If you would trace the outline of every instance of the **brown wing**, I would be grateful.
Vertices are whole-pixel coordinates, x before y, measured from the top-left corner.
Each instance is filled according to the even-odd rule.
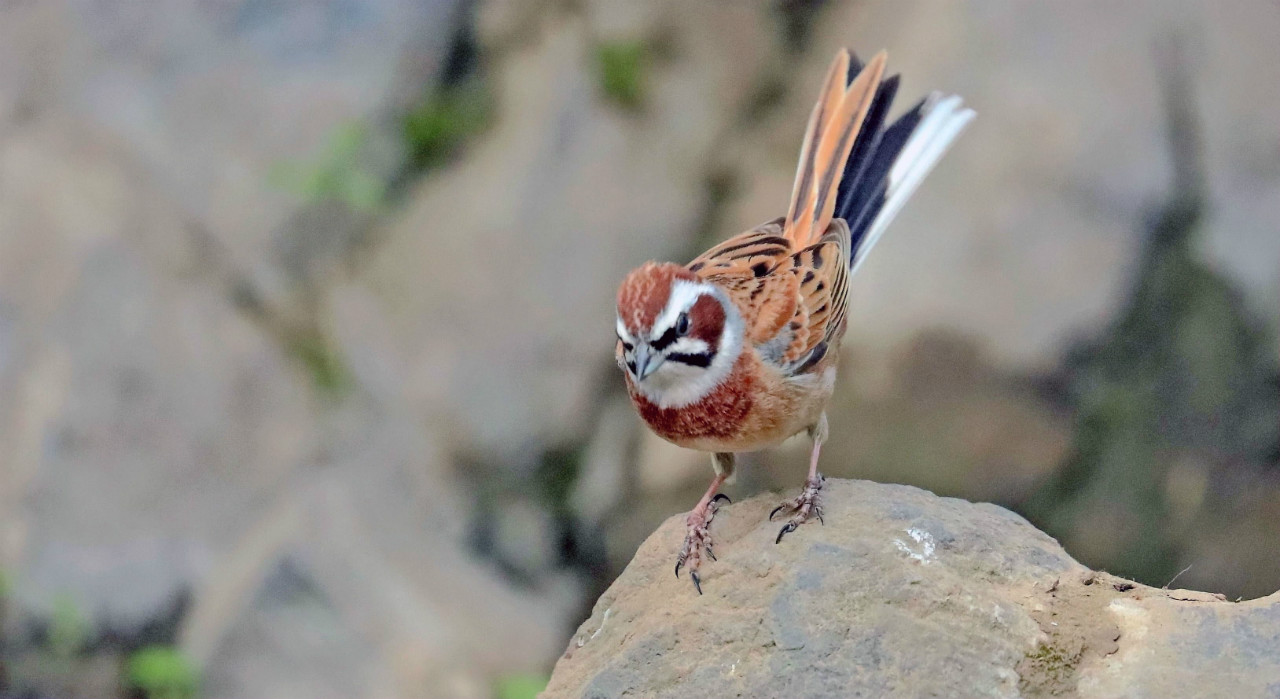
[[[784,220],[780,217],[729,239],[711,248],[694,259],[688,266],[690,270],[701,275],[731,273],[735,272],[716,272],[716,270],[733,270],[750,269],[755,277],[764,274],[755,274],[755,266],[762,263],[775,265],[793,252],[792,243],[782,235]]]
[[[705,252],[687,266],[691,271],[725,289],[744,317],[747,337],[757,345],[772,340],[794,315],[798,300],[798,281],[790,273],[776,274],[778,267],[788,265],[794,251],[789,240],[782,236],[782,219],[780,218],[731,238]]]
[[[844,220],[835,220],[819,242],[792,255],[790,261],[790,273],[797,279],[798,299],[793,325],[803,329],[795,332],[784,354],[785,361],[804,365],[813,353],[825,350],[825,346],[839,339],[845,330],[845,314],[847,306],[848,256],[849,231]]]
[[[689,270],[725,289],[743,315],[748,339],[758,346],[768,346],[778,362],[794,368],[804,367],[808,358],[843,332],[847,284],[849,231],[843,220],[836,220],[819,242],[800,251],[792,249],[790,241],[781,235],[783,223],[781,218],[727,240],[704,253],[689,264]]]

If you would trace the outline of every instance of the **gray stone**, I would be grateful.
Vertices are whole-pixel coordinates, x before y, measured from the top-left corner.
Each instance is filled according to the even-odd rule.
[[[176,600],[190,599],[172,641],[204,671],[204,690],[216,695],[335,696],[488,695],[493,675],[543,668],[580,593],[578,586],[553,578],[545,595],[522,591],[466,552],[459,484],[449,479],[434,420],[407,407],[404,362],[390,345],[395,329],[356,284],[311,287],[306,303],[324,307],[326,331],[349,362],[352,388],[336,400],[323,393],[275,324],[244,309],[240,283],[278,303],[314,249],[331,255],[331,241],[311,242],[302,209],[328,210],[271,184],[279,164],[313,162],[337,128],[357,120],[369,127],[371,141],[401,138],[395,111],[427,90],[451,39],[456,0],[290,3],[250,0],[213,4],[180,0],[163,7],[54,2],[0,4],[0,571],[11,585],[5,608],[13,629],[47,618],[59,603],[85,617],[90,642],[107,632],[132,640],[151,624],[173,621]],[[60,685],[43,683],[14,691],[61,695]],[[306,585],[280,586],[291,564]]]
[[[938,497],[917,489],[829,478],[824,492],[825,524],[807,523],[775,546],[778,524],[765,518],[779,496],[767,493],[720,509],[712,526],[718,560],[701,568],[703,595],[698,595],[686,576],[676,580],[669,572],[683,535],[683,516],[672,517],[647,540],[621,577],[604,593],[559,660],[543,699],[604,696],[879,697],[970,696],[1021,697],[1269,696],[1280,681],[1280,595],[1237,604],[1200,592],[1150,588],[1089,570],[1071,559],[1051,538],[997,507]],[[764,556],[774,563],[760,576],[755,560]]]
[[[406,205],[376,236],[381,243],[359,276],[397,326],[397,351],[406,358],[411,397],[430,410],[445,405],[455,435],[485,459],[512,470],[530,469],[539,452],[528,445],[579,440],[612,347],[611,331],[600,337],[594,329],[612,327],[617,284],[629,269],[650,258],[682,256],[705,208],[707,172],[762,70],[781,52],[768,39],[769,16],[733,3],[680,7],[680,23],[665,22],[664,12],[630,12],[633,3],[607,3],[584,16],[571,9],[555,8],[512,23],[493,19],[485,35],[518,29],[520,37],[505,39],[502,61],[492,66],[490,79],[503,107],[494,124],[469,147],[467,160],[414,186]],[[600,98],[595,22],[608,27],[609,36],[635,41],[668,30],[670,43],[698,52],[698,60],[663,61],[653,56],[644,112],[631,115]],[[521,17],[518,2],[489,13]]]
[[[324,417],[316,413],[306,378],[266,329],[240,312],[223,275],[278,278],[283,261],[271,254],[289,216],[308,203],[269,184],[274,165],[313,157],[336,127],[416,97],[445,55],[456,0],[289,3],[255,0],[213,4],[180,0],[162,8],[92,3],[0,3],[0,489],[0,566],[12,574],[19,612],[46,614],[54,597],[67,596],[90,620],[110,621],[112,631],[130,634],[218,571],[243,532],[287,483],[294,468],[325,460],[315,447]],[[419,450],[410,441],[394,450],[408,460]],[[396,124],[371,121],[373,128],[398,135]]]

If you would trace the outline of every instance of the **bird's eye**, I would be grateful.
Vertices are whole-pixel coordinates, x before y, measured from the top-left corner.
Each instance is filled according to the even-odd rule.
[[[689,318],[687,313],[681,313],[678,318],[675,327],[677,335],[682,336],[686,335],[688,333],[690,324]]]

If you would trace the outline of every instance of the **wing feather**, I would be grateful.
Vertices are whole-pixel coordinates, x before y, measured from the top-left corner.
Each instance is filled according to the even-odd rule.
[[[789,240],[781,236],[782,222],[780,218],[727,240],[705,252],[688,265],[689,270],[724,289],[743,315],[748,337],[753,343],[761,344],[772,340],[793,315],[797,302],[797,284],[790,274],[777,274],[778,267],[788,261],[794,251]]]
[[[792,248],[790,240],[781,236],[782,219],[777,219],[722,242],[690,263],[688,268],[700,277],[716,284],[725,291],[743,316],[748,340],[761,349],[762,356],[780,365],[788,372],[805,370],[812,366],[812,358],[838,339],[843,332],[847,294],[849,236],[847,224],[839,218],[831,223],[827,232],[817,243],[797,251]]]
[[[848,283],[848,228],[843,220],[835,220],[818,243],[797,252],[791,257],[790,270],[798,282],[798,307],[795,321],[804,328],[804,332],[796,332],[784,356],[785,361],[802,366],[815,350],[837,342],[844,333]]]

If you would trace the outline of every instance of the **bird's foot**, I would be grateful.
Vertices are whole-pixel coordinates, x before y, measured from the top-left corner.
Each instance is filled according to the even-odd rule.
[[[704,555],[712,561],[716,560],[709,528],[711,522],[718,508],[718,501],[731,502],[727,495],[718,494],[704,506],[699,507],[690,512],[686,519],[687,533],[675,566],[675,573],[678,578],[682,567],[687,568],[691,579],[699,594],[702,594],[698,571]]]
[[[823,523],[823,515],[820,500],[820,492],[824,479],[820,473],[813,478],[807,480],[801,492],[796,498],[785,501],[773,510],[768,517],[771,521],[779,511],[794,511],[793,515],[778,533],[775,543],[779,543],[786,534],[794,531],[798,526],[806,521],[812,516],[816,516],[819,521]]]

